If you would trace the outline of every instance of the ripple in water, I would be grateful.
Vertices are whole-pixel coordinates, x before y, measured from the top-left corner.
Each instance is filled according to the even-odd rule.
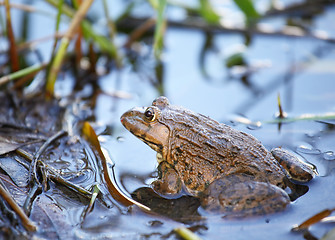
[[[85,188],[90,186],[95,182],[96,176],[92,169],[87,168],[77,172],[68,172],[66,177],[65,178],[73,183],[84,187]]]

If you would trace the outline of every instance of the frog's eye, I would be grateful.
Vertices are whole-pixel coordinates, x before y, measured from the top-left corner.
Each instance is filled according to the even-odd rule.
[[[144,113],[145,118],[149,121],[154,121],[156,117],[155,111],[151,108],[147,108]]]

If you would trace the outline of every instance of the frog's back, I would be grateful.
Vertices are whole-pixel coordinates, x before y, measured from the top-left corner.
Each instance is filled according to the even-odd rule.
[[[189,191],[195,193],[203,191],[211,182],[226,175],[239,174],[251,175],[256,181],[269,182],[282,188],[284,175],[279,166],[272,156],[257,139],[250,135],[232,128],[203,115],[195,113],[186,109],[174,106],[168,110],[163,112],[162,120],[170,129],[171,133],[169,145],[170,153],[167,160],[182,176],[185,184]]]

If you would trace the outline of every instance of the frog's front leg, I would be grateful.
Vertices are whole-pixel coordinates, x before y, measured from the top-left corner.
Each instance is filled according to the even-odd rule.
[[[283,210],[290,202],[288,194],[282,189],[274,185],[264,182],[258,182],[253,180],[251,176],[241,174],[236,175],[230,175],[216,180],[210,184],[200,197],[202,207],[208,212],[223,213],[227,215],[227,216],[242,217],[257,215],[262,215],[277,212]]]
[[[295,181],[302,182],[307,182],[311,180],[314,176],[315,175],[315,171],[313,166],[307,163],[302,161],[287,150],[279,148],[275,148],[270,151],[276,160],[277,160],[284,170],[288,178],[289,178]]]
[[[164,161],[159,164],[158,169],[158,179],[153,182],[152,183],[153,188],[156,193],[163,196],[164,197],[170,198],[175,197],[180,193],[181,193],[182,186],[182,182],[176,171],[166,162]]]

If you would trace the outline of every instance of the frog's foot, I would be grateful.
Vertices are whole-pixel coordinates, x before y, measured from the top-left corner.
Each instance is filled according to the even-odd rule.
[[[256,215],[262,215],[277,212],[283,210],[290,202],[289,197],[285,191],[274,185],[267,183],[253,181],[250,176],[239,174],[241,175],[231,175],[218,179],[209,185],[201,197],[201,205],[206,211],[227,214],[227,216],[242,217]]]
[[[181,191],[181,183],[179,183],[174,179],[170,179],[172,180],[168,182],[160,180],[156,180],[152,182],[152,187],[155,192],[159,195],[165,198],[175,198],[179,196]]]
[[[282,167],[286,174],[288,178],[298,182],[307,182],[311,180],[314,176],[316,172],[314,168],[311,164],[304,162],[294,155],[288,151],[284,149],[279,148],[275,148],[271,150],[271,152],[274,157],[279,163]]]
[[[182,188],[182,182],[177,173],[175,170],[167,166],[165,162],[163,162],[159,165],[158,169],[159,173],[159,179],[152,182],[152,186],[154,191],[161,196],[167,198],[175,198],[179,196],[180,196]]]

